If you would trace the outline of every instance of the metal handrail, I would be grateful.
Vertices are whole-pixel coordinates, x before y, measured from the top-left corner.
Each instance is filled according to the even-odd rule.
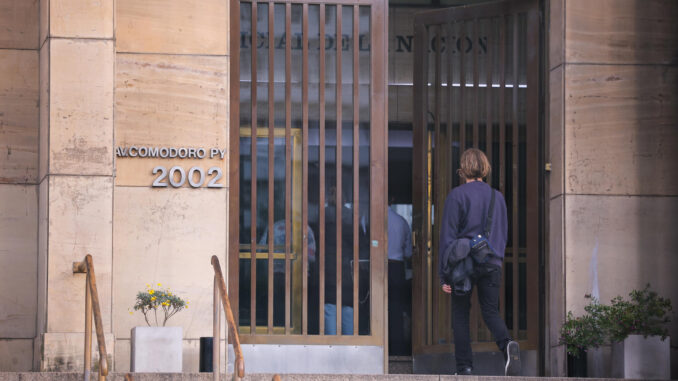
[[[218,257],[213,254],[211,261],[215,273],[214,278],[213,311],[213,380],[218,381],[220,377],[220,322],[221,322],[219,305],[220,301],[226,315],[235,354],[234,371],[233,379],[237,381],[244,377],[245,373],[244,360],[242,352],[238,333],[228,296]]]
[[[108,361],[103,330],[103,326],[95,274],[92,257],[90,254],[87,254],[82,262],[73,262],[73,273],[86,273],[86,279],[85,322],[85,328],[84,381],[90,381],[92,350],[92,316],[94,315],[95,326],[97,338],[99,354],[99,381],[105,381],[108,374]]]

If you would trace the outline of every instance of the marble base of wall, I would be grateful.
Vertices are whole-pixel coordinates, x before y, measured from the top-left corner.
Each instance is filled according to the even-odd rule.
[[[36,349],[35,358],[35,370],[45,372],[82,372],[84,368],[84,333],[44,333],[35,339],[34,348]],[[114,337],[112,333],[105,333],[105,338],[109,369],[112,369],[114,357]],[[98,370],[99,356],[96,335],[93,331],[92,340],[92,372]]]

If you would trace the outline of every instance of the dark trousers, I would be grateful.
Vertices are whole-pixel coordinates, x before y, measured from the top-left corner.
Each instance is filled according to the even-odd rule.
[[[483,318],[494,338],[499,349],[503,351],[510,338],[507,328],[499,312],[499,294],[501,278],[501,270],[499,266],[487,264],[488,265],[477,266],[475,274],[472,280],[478,293],[478,298]],[[472,292],[465,295],[458,295],[452,294],[452,303],[453,325],[456,364],[457,368],[473,367],[472,352],[470,340],[469,313],[471,305]]]

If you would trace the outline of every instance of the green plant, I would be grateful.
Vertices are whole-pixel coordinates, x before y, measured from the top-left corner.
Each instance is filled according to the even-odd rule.
[[[135,305],[132,307],[136,311],[141,311],[148,326],[152,326],[148,318],[152,315],[154,321],[156,326],[160,326],[158,318],[158,309],[161,313],[162,326],[165,326],[167,320],[183,309],[188,308],[188,302],[171,292],[169,288],[161,289],[163,288],[154,289],[150,284],[146,284],[146,290],[137,293]],[[156,286],[160,287],[162,286],[159,282]],[[134,313],[130,310],[130,314]]]
[[[568,354],[574,357],[579,357],[584,352],[591,348],[596,348],[603,344],[605,340],[604,332],[600,326],[600,322],[597,316],[588,314],[575,318],[572,312],[568,312],[566,320],[560,331],[560,344],[566,345]]]
[[[645,288],[641,290],[634,290],[629,294],[630,300],[625,300],[620,296],[613,298],[611,304],[604,312],[602,321],[608,336],[611,341],[622,341],[627,337],[634,334],[646,336],[661,336],[663,341],[668,335],[667,323],[671,322],[670,315],[672,309],[671,300],[659,296],[657,292],[650,290],[650,286],[648,283]]]
[[[630,300],[626,300],[619,296],[612,299],[610,305],[601,304],[595,297],[584,309],[586,313],[582,316],[574,318],[572,312],[568,312],[566,320],[560,331],[560,343],[567,346],[567,352],[577,358],[583,351],[601,346],[606,343],[622,341],[630,335],[635,334],[646,336],[661,336],[663,341],[668,335],[667,323],[671,322],[670,315],[672,308],[671,301],[660,296],[647,285],[643,290],[634,290],[629,294]]]

